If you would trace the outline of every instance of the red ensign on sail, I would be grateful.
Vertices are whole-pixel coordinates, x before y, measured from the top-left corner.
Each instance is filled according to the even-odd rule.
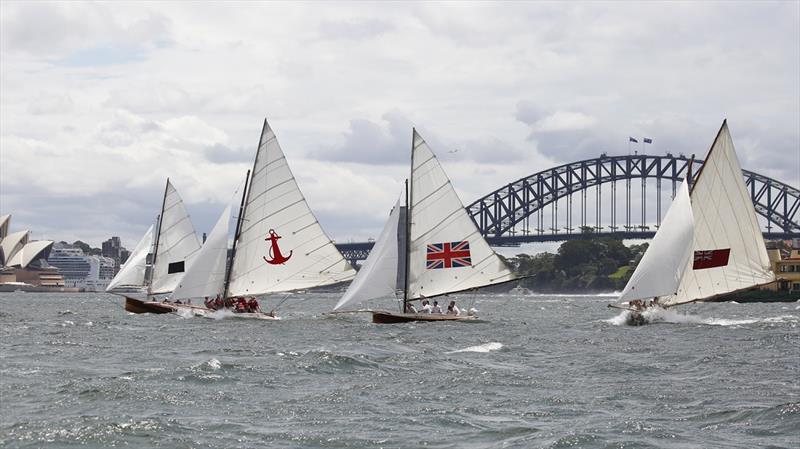
[[[705,250],[694,251],[694,256],[693,269],[695,270],[719,267],[728,265],[730,252],[730,248],[727,249]]]

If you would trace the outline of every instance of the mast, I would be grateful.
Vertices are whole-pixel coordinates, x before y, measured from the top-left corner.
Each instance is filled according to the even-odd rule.
[[[697,174],[694,182],[690,182],[690,197],[694,189],[696,183],[700,178],[707,163],[710,159],[713,152],[722,133],[727,127],[727,119],[723,119],[723,123],[718,132],[713,142]],[[694,158],[692,156],[692,161]]]
[[[223,298],[227,299],[231,273],[235,256],[237,242],[238,240],[244,218],[244,214],[246,203],[250,189],[249,188],[249,179],[251,171],[248,169],[246,176],[238,217],[232,246],[230,261],[227,266],[224,281]]]
[[[154,245],[153,257],[151,263],[150,278],[148,282],[148,296],[150,296],[152,292],[152,287],[153,267],[155,267],[156,258],[157,258],[159,242],[161,231],[161,227],[163,219],[164,212],[166,199],[169,186],[169,178],[167,178],[164,194],[162,199],[162,203],[161,212],[158,218],[158,224],[156,233],[156,237]]]
[[[404,268],[404,287],[403,306],[402,313],[405,313],[408,301],[409,279],[410,253],[410,213],[409,190],[409,180],[406,178],[405,185],[406,217],[405,224]],[[412,147],[413,145],[413,138],[412,140]],[[412,152],[412,159],[413,157],[413,150]]]

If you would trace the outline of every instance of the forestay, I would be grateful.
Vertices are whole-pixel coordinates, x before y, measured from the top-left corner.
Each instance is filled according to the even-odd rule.
[[[764,241],[751,198],[746,189],[741,169],[726,122],[724,122],[708,154],[691,191],[691,200],[694,219],[693,257],[686,265],[677,293],[661,302],[666,305],[682,304],[772,282],[775,278],[771,268]]]
[[[228,236],[231,207],[229,204],[221,215],[205,242],[199,251],[171,296],[172,299],[200,298],[207,297],[213,298],[223,293],[228,244]]]
[[[408,299],[417,299],[423,296],[427,297],[500,283],[515,279],[514,275],[486,242],[469,216],[446,174],[430,148],[420,135],[414,129],[413,140],[410,199],[410,217],[409,278]]]
[[[693,240],[693,216],[687,181],[684,181],[680,186],[672,203],[659,229],[621,294],[619,300],[625,302],[637,299],[652,298],[657,296],[674,295],[678,288],[686,266],[692,256]]]
[[[119,271],[106,288],[106,292],[118,287],[127,286],[135,286],[140,287],[145,285],[145,276],[147,264],[147,256],[153,244],[153,226],[151,225],[130,254],[128,258]]]
[[[191,262],[191,257],[199,250],[201,246],[188,213],[178,192],[168,179],[166,189],[161,218],[156,239],[157,243],[150,294],[161,294],[173,291],[183,276],[186,268]]]
[[[297,184],[273,131],[265,120],[247,192],[243,219],[237,242],[228,291],[229,296],[251,295],[302,289],[347,281],[355,277],[355,272],[324,232],[310,209]]]
[[[398,199],[380,235],[358,273],[343,296],[332,310],[338,310],[346,305],[359,303],[367,300],[394,295],[398,276],[398,234],[400,215],[400,203]]]

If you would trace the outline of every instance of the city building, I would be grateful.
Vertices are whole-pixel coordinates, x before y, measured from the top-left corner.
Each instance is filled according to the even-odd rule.
[[[116,264],[113,258],[101,256],[85,254],[81,249],[68,244],[55,243],[46,262],[52,266],[57,267],[64,279],[64,285],[71,288],[75,288],[90,292],[103,292],[114,277]]]
[[[115,263],[114,275],[119,271],[121,265],[125,263],[130,254],[128,250],[121,245],[121,241],[118,236],[114,236],[103,242],[102,245],[101,255],[113,259]]]

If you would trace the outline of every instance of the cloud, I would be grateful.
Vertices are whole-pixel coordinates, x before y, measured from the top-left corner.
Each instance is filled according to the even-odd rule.
[[[628,136],[653,138],[643,151],[705,154],[723,118],[727,117],[743,167],[800,187],[800,24],[798,3],[732,3],[722,9],[705,3],[578,4],[450,5],[428,4],[298,4],[246,3],[235,9],[211,3],[77,3],[5,2],[0,10],[0,206],[35,228],[89,240],[119,233],[124,239],[137,240],[154,216],[166,176],[176,183],[200,229],[209,229],[251,165],[263,117],[268,116],[307,199],[331,236],[340,239],[375,237],[408,172],[411,129],[415,125],[433,148],[465,204],[517,179],[559,164],[597,156],[628,153]]]
[[[111,4],[90,4],[37,3],[16,2],[4,4],[2,18],[2,48],[8,52],[33,54],[50,58],[57,64],[69,66],[81,66],[116,63],[143,58],[141,53],[147,49],[165,46],[170,40],[170,20],[152,11],[122,17]]]
[[[311,155],[321,160],[351,162],[374,165],[387,164],[402,164],[409,163],[410,151],[410,146],[413,124],[407,117],[398,111],[390,111],[381,116],[381,124],[365,119],[355,119],[350,121],[349,130],[345,133],[343,145],[314,151]]]
[[[359,40],[373,38],[394,30],[396,26],[392,23],[384,20],[376,19],[350,19],[346,20],[326,20],[321,22],[318,27],[320,35],[319,38],[324,40],[331,39],[344,39]]]

